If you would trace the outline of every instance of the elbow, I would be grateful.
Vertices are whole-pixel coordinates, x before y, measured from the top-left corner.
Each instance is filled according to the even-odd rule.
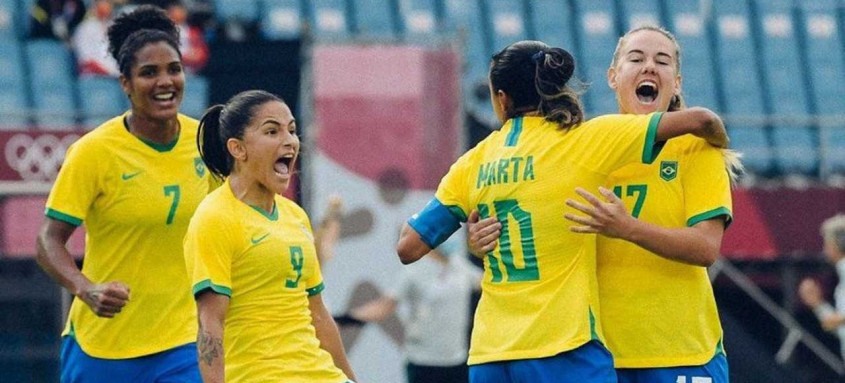
[[[720,246],[709,246],[696,258],[695,265],[703,267],[709,267],[713,265],[720,256]]]
[[[397,246],[396,251],[400,261],[403,265],[407,265],[412,263],[416,261],[421,258],[425,254],[420,252],[406,240],[400,240]]]

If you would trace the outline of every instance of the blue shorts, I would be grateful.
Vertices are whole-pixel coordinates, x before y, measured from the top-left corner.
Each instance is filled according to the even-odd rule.
[[[551,357],[537,359],[515,360],[472,365],[469,367],[470,383],[616,383],[617,379],[611,354],[600,342],[594,340],[587,343],[574,350],[561,353]]]
[[[697,366],[670,367],[664,368],[633,368],[617,369],[617,374],[619,378],[619,383],[729,383],[728,363],[724,353],[719,353],[705,365]]]
[[[99,382],[130,383],[203,383],[199,371],[197,348],[195,343],[191,343],[161,352],[140,357],[125,359],[105,359],[92,357],[84,353],[73,336],[65,336],[62,342],[60,369],[61,383],[95,383]]]

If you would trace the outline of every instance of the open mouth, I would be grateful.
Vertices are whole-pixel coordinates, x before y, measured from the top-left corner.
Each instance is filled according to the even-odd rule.
[[[658,89],[657,85],[653,82],[649,81],[644,81],[637,86],[636,90],[636,94],[639,101],[644,104],[650,104],[654,102],[657,98],[658,94]]]
[[[170,102],[175,100],[176,98],[177,93],[175,92],[169,92],[165,93],[160,93],[153,96],[153,99],[159,102]]]
[[[274,165],[274,169],[275,173],[282,176],[286,176],[291,173],[291,169],[293,165],[294,156],[292,155],[285,155],[277,159]]]

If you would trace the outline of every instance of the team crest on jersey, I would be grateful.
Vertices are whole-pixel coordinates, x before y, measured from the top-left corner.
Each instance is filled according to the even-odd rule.
[[[678,171],[678,165],[677,161],[661,161],[660,168],[660,177],[666,181],[670,181],[676,178]]]
[[[205,165],[201,158],[200,157],[196,157],[195,159],[194,157],[194,168],[196,173],[198,177],[202,177],[205,175],[206,169]]]

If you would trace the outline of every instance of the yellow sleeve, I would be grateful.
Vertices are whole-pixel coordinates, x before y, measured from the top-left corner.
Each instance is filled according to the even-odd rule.
[[[696,146],[684,158],[687,169],[681,169],[681,177],[683,184],[686,217],[688,226],[692,226],[705,220],[716,218],[724,219],[727,225],[732,219],[732,200],[729,175],[720,150],[709,145],[703,140],[696,140]]]
[[[310,262],[312,264],[306,268],[307,273],[304,277],[305,288],[309,296],[315,295],[321,292],[324,287],[319,260],[316,254],[316,246],[313,242],[303,249],[307,254],[304,254],[305,262]],[[300,209],[301,218],[303,222],[303,226],[308,232],[308,236],[313,239],[314,238],[312,226],[310,220],[304,211]]]
[[[198,212],[192,219],[184,240],[184,250],[187,269],[191,279],[192,291],[194,295],[209,289],[216,293],[232,297],[232,282],[231,277],[232,259],[236,252],[238,247],[234,240],[233,230],[237,230],[237,225],[219,214],[202,214]]]
[[[101,178],[104,173],[102,169],[106,167],[106,161],[97,158],[97,154],[102,151],[87,144],[91,141],[86,140],[75,143],[70,147],[47,200],[45,214],[49,217],[77,226],[81,225],[85,219],[90,208],[102,188],[102,182]]]
[[[477,151],[478,146],[462,156],[452,165],[447,173],[442,179],[435,194],[435,198],[461,221],[465,222],[468,214],[472,209],[468,200],[470,188],[469,182],[474,182],[477,180],[470,180],[471,170],[473,163],[471,160]]]
[[[578,139],[578,146],[582,153],[581,158],[586,161],[585,165],[600,173],[608,174],[630,163],[637,163],[650,164],[657,158],[665,143],[656,141],[657,130],[662,113],[657,112],[646,115],[635,115],[631,114],[619,115],[605,115],[592,119],[575,129],[580,135]]]

